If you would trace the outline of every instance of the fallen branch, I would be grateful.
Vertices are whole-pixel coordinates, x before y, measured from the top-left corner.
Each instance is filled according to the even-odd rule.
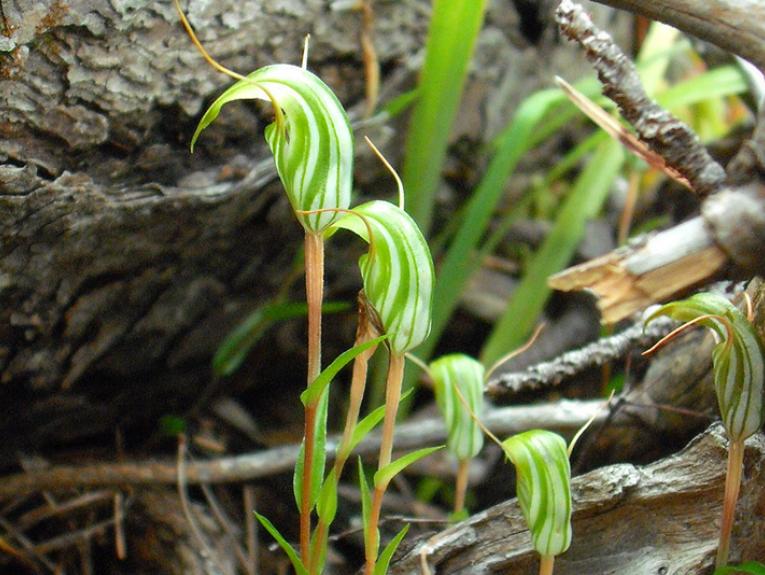
[[[696,135],[689,127],[653,101],[646,94],[633,63],[614,42],[610,35],[597,28],[581,7],[570,0],[562,0],[556,13],[556,19],[561,30],[567,37],[577,42],[584,48],[587,58],[593,65],[603,86],[603,93],[617,104],[621,113],[635,129],[640,139],[665,160],[666,164],[683,176],[700,196],[704,197],[718,190],[723,186],[726,176],[724,169],[713,160]]]
[[[59,466],[0,478],[0,497],[4,497],[40,491],[59,491],[82,487],[165,484],[175,484],[178,480],[177,462],[156,460],[126,463],[100,463],[78,466]],[[300,445],[289,445],[257,453],[186,463],[184,471],[186,484],[216,484],[248,481],[290,471],[294,466]],[[541,426],[562,432],[573,432],[599,411],[605,417],[605,403],[601,400],[586,401],[563,401],[551,404],[501,408],[487,414],[484,421],[489,428],[501,435],[508,435]],[[443,442],[448,435],[440,417],[400,425],[396,430],[395,449],[407,450]],[[355,452],[358,456],[378,453],[380,440],[378,433],[361,442]],[[334,457],[340,437],[336,436],[328,439],[326,448],[328,458]]]
[[[493,396],[514,394],[524,391],[533,391],[546,387],[555,386],[589,369],[596,368],[621,359],[631,350],[646,348],[671,331],[677,323],[666,318],[661,318],[647,326],[644,331],[642,324],[638,323],[615,335],[603,338],[579,349],[565,353],[550,361],[537,364],[521,372],[513,373],[502,373],[487,381],[486,392]]]
[[[658,301],[670,298],[714,276],[731,261],[751,274],[762,273],[765,269],[759,250],[765,241],[765,191],[752,172],[748,178],[740,172],[748,165],[757,169],[765,155],[763,148],[765,127],[758,125],[748,153],[743,153],[737,163],[736,182],[748,182],[737,187],[724,188],[726,177],[724,170],[709,155],[689,128],[647,98],[633,65],[607,34],[596,28],[581,8],[570,0],[562,0],[557,13],[559,25],[564,33],[582,45],[604,84],[604,93],[618,104],[622,113],[634,126],[640,138],[665,159],[667,164],[682,174],[702,197],[709,196],[702,205],[701,216],[654,235],[642,238],[601,257],[563,271],[549,278],[551,288],[566,291],[587,289],[596,294],[604,323],[614,323]]]
[[[556,560],[556,575],[623,573],[645,575],[660,573],[708,574],[712,565],[717,542],[717,527],[723,495],[727,441],[721,426],[716,424],[680,453],[644,467],[622,464],[601,468],[574,479],[572,485],[574,538],[570,549]],[[538,557],[531,547],[530,535],[517,501],[513,499],[486,510],[416,545],[390,567],[389,575],[420,575],[420,551],[425,547],[431,570],[439,575],[478,575],[501,572],[507,575],[525,575],[536,572]],[[765,554],[765,541],[761,536],[765,518],[758,510],[765,499],[765,436],[759,434],[748,440],[745,454],[747,474],[743,486],[733,547],[734,560],[761,559]]]

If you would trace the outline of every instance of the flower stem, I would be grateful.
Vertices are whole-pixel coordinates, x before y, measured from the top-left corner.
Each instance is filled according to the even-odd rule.
[[[350,398],[344,430],[334,465],[335,476],[339,482],[345,464],[350,453],[350,446],[353,432],[358,422],[361,405],[365,391],[369,360],[376,350],[376,346],[374,346],[357,356],[354,360],[350,393]],[[311,575],[316,573],[323,547],[325,546],[330,525],[320,518],[318,522],[308,569]],[[372,338],[374,334],[369,322],[364,303],[360,300],[359,307],[359,319],[354,346],[358,346]]]
[[[541,555],[540,562],[539,575],[551,575],[553,574],[555,555]]]
[[[726,477],[723,513],[716,563],[717,568],[724,566],[728,561],[731,534],[735,515],[736,504],[738,499],[742,474],[744,450],[744,441],[740,439],[731,439],[729,443],[727,472]]]
[[[470,458],[462,459],[458,462],[455,489],[454,514],[459,513],[463,510],[465,502],[465,496],[468,484],[468,480],[470,464]]]
[[[404,373],[405,360],[403,355],[391,353],[386,384],[386,405],[378,464],[378,470],[382,469],[391,462],[395,422],[399,404]],[[379,537],[378,528],[383,498],[387,484],[385,485],[375,485],[369,521],[367,528],[368,537],[365,547],[366,562],[365,567],[365,575],[373,575],[379,544]]]
[[[308,310],[308,354],[307,385],[310,385],[319,374],[321,369],[321,309],[323,297],[324,269],[324,242],[321,235],[307,232],[305,238],[306,293]],[[304,442],[304,461],[301,485],[300,520],[300,541],[301,559],[306,566],[310,558],[311,510],[312,475],[314,452],[316,417],[318,400],[305,407]]]

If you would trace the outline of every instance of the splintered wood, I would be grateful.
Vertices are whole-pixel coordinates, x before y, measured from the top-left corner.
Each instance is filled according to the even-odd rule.
[[[710,278],[726,264],[728,257],[715,243],[702,218],[698,217],[680,225],[642,240],[636,244],[626,246],[603,256],[568,269],[549,278],[548,283],[553,289],[566,291],[587,289],[598,297],[598,306],[602,314],[603,323],[611,324],[625,318],[653,303],[670,297]]]

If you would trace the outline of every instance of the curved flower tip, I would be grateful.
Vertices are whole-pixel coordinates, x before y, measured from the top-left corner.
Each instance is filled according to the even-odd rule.
[[[437,403],[447,426],[448,434],[447,448],[459,460],[469,459],[477,455],[483,446],[483,434],[479,424],[474,418],[480,418],[483,408],[484,366],[473,358],[464,354],[450,354],[431,362],[428,370],[434,382],[434,389]]]
[[[274,105],[276,120],[266,128],[266,139],[274,155],[278,173],[298,219],[308,232],[319,233],[341,216],[333,209],[347,209],[350,203],[353,163],[353,136],[346,112],[330,88],[314,74],[298,66],[279,64],[261,68],[235,83],[213,102],[200,121],[191,142],[192,150],[201,132],[217,118],[223,106],[233,100],[256,99],[269,101]]]
[[[716,392],[722,419],[728,434],[732,439],[743,440],[755,433],[761,428],[765,419],[765,407],[763,400],[765,373],[765,360],[762,342],[755,328],[738,308],[721,295],[709,293],[699,293],[687,299],[669,303],[661,307],[648,318],[647,322],[662,314],[683,322],[697,322],[713,331],[716,335],[718,343],[714,346],[712,357]]]
[[[376,200],[360,205],[336,221],[334,227],[347,229],[354,232],[370,244],[370,251],[359,259],[365,294],[378,316],[383,332],[389,336],[388,345],[393,353],[402,355],[420,344],[430,333],[434,279],[434,266],[428,245],[416,223],[404,210],[389,202]]]

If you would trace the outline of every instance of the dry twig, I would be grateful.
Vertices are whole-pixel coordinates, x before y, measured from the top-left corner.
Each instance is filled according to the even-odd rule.
[[[683,176],[702,198],[719,190],[724,184],[726,175],[722,167],[714,161],[690,128],[650,99],[646,94],[633,63],[614,42],[611,36],[596,27],[581,7],[570,0],[562,0],[556,14],[559,27],[566,36],[577,42],[585,49],[586,55],[597,71],[605,94],[617,104],[623,116],[632,124],[641,140],[645,142],[666,161],[667,165]]]

